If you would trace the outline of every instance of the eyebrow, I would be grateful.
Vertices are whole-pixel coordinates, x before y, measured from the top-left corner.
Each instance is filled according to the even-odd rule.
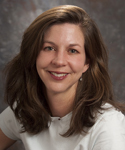
[[[82,47],[78,44],[76,43],[72,43],[74,44],[69,44],[69,47],[76,46]],[[48,43],[54,45],[56,45],[54,42],[50,41],[43,41],[43,43]]]
[[[43,43],[48,43],[53,45],[57,45],[53,42],[49,41],[43,41]]]

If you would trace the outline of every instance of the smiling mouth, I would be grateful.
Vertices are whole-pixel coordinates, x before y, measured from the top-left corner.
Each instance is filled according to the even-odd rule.
[[[67,75],[69,73],[60,73],[50,72],[51,74],[57,77],[63,77]]]

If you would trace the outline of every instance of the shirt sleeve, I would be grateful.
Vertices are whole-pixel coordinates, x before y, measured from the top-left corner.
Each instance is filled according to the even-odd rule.
[[[110,114],[111,113],[108,113],[102,117],[96,125],[93,130],[95,130],[94,134],[93,135],[93,142],[94,140],[93,150],[125,150],[125,116],[120,112],[115,110],[115,111]]]
[[[20,138],[20,125],[15,116],[13,112],[10,107],[7,107],[0,115],[0,127],[3,133],[8,137],[13,140],[19,140]]]

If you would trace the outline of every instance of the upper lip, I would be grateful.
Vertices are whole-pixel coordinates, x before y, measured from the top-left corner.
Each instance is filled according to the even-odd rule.
[[[69,74],[66,72],[54,71],[48,71],[51,72],[58,74]]]

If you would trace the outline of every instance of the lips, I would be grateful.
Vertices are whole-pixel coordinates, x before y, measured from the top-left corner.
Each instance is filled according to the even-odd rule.
[[[53,78],[57,80],[62,80],[66,78],[68,74],[69,73],[59,72],[53,72],[49,71],[50,74],[52,78]]]

